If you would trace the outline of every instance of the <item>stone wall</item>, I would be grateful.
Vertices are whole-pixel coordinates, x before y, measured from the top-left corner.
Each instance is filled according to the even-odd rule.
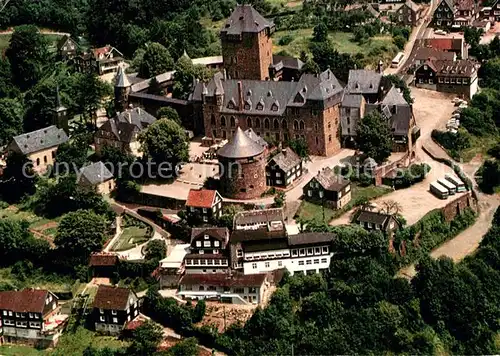
[[[441,209],[446,221],[448,222],[454,219],[458,215],[462,213],[466,208],[470,208],[475,211],[477,211],[477,201],[473,197],[471,192],[470,192],[453,200]]]

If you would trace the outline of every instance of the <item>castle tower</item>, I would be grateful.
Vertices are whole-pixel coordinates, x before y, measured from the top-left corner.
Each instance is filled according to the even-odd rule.
[[[229,78],[236,79],[244,79],[265,80],[269,80],[269,67],[273,62],[271,34],[275,31],[275,26],[273,22],[269,21],[262,16],[250,5],[237,5],[237,6],[223,27],[220,33],[224,68],[227,72]]]
[[[115,80],[114,90],[115,98],[115,110],[118,112],[122,112],[126,110],[128,106],[128,98],[131,88],[131,84],[129,80],[122,67],[120,66],[117,74]]]
[[[266,155],[263,147],[251,139],[238,127],[234,135],[228,143],[218,150],[217,154],[219,162],[222,167],[220,181],[221,191],[224,196],[236,199],[252,199],[260,197],[266,190],[266,177],[265,173],[266,161]]]
[[[51,109],[52,115],[52,123],[57,126],[57,127],[62,129],[67,133],[69,132],[68,121],[68,109],[61,104],[61,100],[59,91],[59,87],[57,84],[56,93],[56,103],[55,108]]]

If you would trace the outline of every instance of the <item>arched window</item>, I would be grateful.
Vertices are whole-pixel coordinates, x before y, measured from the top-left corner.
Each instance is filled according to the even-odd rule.
[[[273,122],[273,127],[275,130],[279,130],[280,124],[279,126],[279,121],[276,119],[274,119]]]
[[[235,127],[236,123],[235,121],[235,117],[233,116],[231,116],[230,119],[230,123],[231,127]]]
[[[247,119],[247,126],[248,128],[252,128],[252,120],[249,116]]]
[[[256,118],[255,123],[255,128],[260,128],[261,126],[260,119],[258,118]]]
[[[36,161],[36,165],[39,166],[40,164],[40,158],[37,158]]]
[[[304,130],[305,129],[305,125],[303,120],[300,120],[300,130]]]
[[[47,156],[44,156],[44,163],[47,163]]]
[[[268,118],[265,118],[264,121],[264,127],[265,129],[269,129],[270,127],[270,123]]]
[[[226,120],[224,116],[221,116],[220,120],[220,124],[223,128],[224,127],[226,126]]]
[[[294,128],[294,130],[298,130],[299,128],[299,124],[297,120],[294,120],[293,126]]]
[[[286,119],[283,119],[282,122],[282,127],[283,129],[287,129],[288,127]]]
[[[216,125],[216,119],[214,114],[212,114],[211,117],[211,125],[215,125],[214,126]]]

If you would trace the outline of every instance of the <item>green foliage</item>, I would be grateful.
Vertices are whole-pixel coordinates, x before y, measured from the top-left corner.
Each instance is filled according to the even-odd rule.
[[[164,258],[165,258],[167,251],[167,247],[164,240],[158,239],[154,239],[156,240],[152,240],[146,245],[145,250],[145,258],[146,260],[150,260],[154,259],[158,261]]]
[[[176,63],[174,68],[175,70],[174,79],[173,96],[177,98],[187,99],[194,89],[193,84],[194,80],[205,81],[210,80],[213,75],[213,71],[208,69],[202,65],[194,65],[189,57],[183,55]]]
[[[496,90],[500,90],[500,56],[495,58],[491,59],[484,64],[481,69],[481,75],[483,79],[483,83],[482,86],[489,88],[495,89]],[[499,45],[500,47],[500,42]]]
[[[191,356],[198,355],[199,353],[197,341],[197,339],[193,337],[191,337],[183,340],[167,350],[166,355],[169,356]]]
[[[193,311],[193,322],[196,323],[202,321],[203,317],[204,317],[206,309],[206,304],[204,300],[203,299],[199,301],[198,301]]]
[[[474,135],[480,136],[484,136],[498,132],[494,121],[490,116],[488,112],[484,112],[480,109],[476,107],[469,107],[462,110],[460,117],[460,121],[462,126],[470,133]]]
[[[479,44],[481,37],[483,34],[483,29],[472,27],[467,26],[463,28],[464,32],[464,38],[467,44],[471,46],[473,48],[477,47]]]
[[[284,206],[286,200],[285,192],[281,191],[279,191],[274,198],[274,207],[275,207],[279,208]]]
[[[48,46],[45,39],[34,25],[24,25],[15,28],[10,41],[9,47],[5,53],[11,65],[13,83],[19,87],[23,91],[32,87],[42,78],[43,66],[46,65],[49,58],[48,51]]]
[[[105,239],[106,221],[104,217],[89,210],[79,210],[65,215],[58,226],[57,233],[54,242],[58,248],[68,254],[72,259],[85,263],[92,252],[101,250]]]
[[[500,164],[498,160],[489,159],[485,161],[482,166],[479,170],[479,177],[480,175],[479,185],[482,190],[487,193],[493,193],[496,187],[500,186]]]
[[[454,133],[446,131],[433,130],[431,134],[432,138],[447,150],[453,158],[460,158],[460,152],[470,147],[471,145],[471,141],[470,136],[467,131],[462,129]]]
[[[141,144],[141,148],[145,155],[145,157],[149,157],[155,162],[159,164],[165,162],[169,162],[173,167],[180,162],[186,162],[188,159],[188,145],[187,138],[183,129],[178,123],[167,119],[160,119],[151,125],[143,132],[139,135],[139,141]]]
[[[400,36],[397,36],[393,38],[393,43],[399,48],[397,49],[403,50],[405,46],[406,42],[406,39],[404,37]]]
[[[406,27],[393,27],[391,31],[393,37],[399,37],[403,38],[405,42],[409,39],[411,33],[410,28]]]
[[[407,169],[400,170],[394,182],[395,189],[400,189],[409,187],[414,184],[415,184],[424,180],[427,174],[431,169],[429,165],[425,163],[415,164],[410,165]]]
[[[2,98],[0,101],[0,116],[2,119],[0,122],[0,145],[5,145],[9,143],[13,137],[18,135],[22,133],[23,121],[24,112],[22,103],[17,99]]]
[[[20,201],[23,197],[31,195],[35,193],[35,186],[39,177],[33,172],[33,163],[24,155],[12,151],[7,157],[6,164],[7,165],[3,172],[0,182],[0,194],[3,200],[11,203]]]
[[[182,124],[179,115],[175,109],[170,107],[163,107],[159,109],[158,110],[156,114],[157,119],[166,119],[171,120],[175,122],[180,125]]]
[[[359,147],[367,156],[372,158],[379,163],[383,163],[390,155],[392,151],[392,133],[387,120],[383,119],[381,115],[378,111],[373,111],[363,117],[359,124],[357,132],[357,142]]]
[[[71,95],[74,102],[74,111],[82,113],[83,119],[87,122],[92,122],[97,119],[96,111],[104,107],[106,98],[112,95],[113,90],[110,84],[103,81],[94,73],[75,73],[73,78],[74,82],[73,86],[71,89]]]
[[[309,160],[309,154],[307,142],[303,139],[301,138],[297,138],[299,139],[288,140],[287,144],[298,156],[305,160]]]
[[[159,43],[154,42],[152,43],[147,43],[145,51],[142,57],[142,60],[139,66],[139,70],[138,75],[142,78],[150,78],[166,72],[173,69],[174,63],[172,58],[168,50],[164,46]]]
[[[312,40],[315,42],[326,42],[328,39],[328,27],[322,22],[319,23],[319,24],[314,27]]]
[[[161,326],[151,321],[147,321],[136,329],[135,329],[133,333],[132,342],[127,351],[128,354],[133,355],[141,356],[142,355],[151,355],[155,353],[160,343],[163,338],[163,331]]]
[[[347,83],[348,75],[348,71],[344,70],[347,68],[362,67],[357,60],[348,54],[344,53],[340,53],[335,49],[330,41],[326,41],[324,42],[312,42],[310,49],[312,53],[314,62],[318,65],[321,71],[323,71],[329,68],[338,79]]]
[[[75,135],[68,141],[58,146],[56,156],[56,165],[63,164],[68,164],[69,166],[70,172],[74,172],[82,167],[86,164],[87,160],[87,151],[89,147],[87,140],[87,136],[82,134],[78,135]],[[59,173],[66,173],[63,171],[59,170]],[[61,169],[63,168],[61,165]]]
[[[292,35],[287,34],[287,35],[282,36],[278,41],[278,45],[283,46],[285,46],[293,42],[294,38]]]

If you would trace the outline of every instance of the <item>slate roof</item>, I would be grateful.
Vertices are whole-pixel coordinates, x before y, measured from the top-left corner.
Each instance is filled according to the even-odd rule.
[[[304,63],[299,59],[294,57],[288,56],[273,55],[273,62],[271,66],[275,68],[276,70],[280,70],[282,68],[287,68],[292,69],[299,70],[303,67]]]
[[[54,125],[48,127],[13,137],[13,143],[19,150],[22,154],[26,155],[57,146],[67,141],[68,137],[63,129],[59,129]]]
[[[217,194],[217,190],[199,189],[190,189],[186,202],[186,206],[190,207],[207,208],[211,208]]]
[[[337,174],[330,167],[326,167],[317,174],[315,178],[325,190],[331,191],[335,191],[337,192],[342,190],[342,189],[350,184],[350,181]]]
[[[235,215],[234,220],[236,226],[240,225],[256,223],[269,223],[275,221],[279,221],[283,222],[284,219],[283,210],[282,208],[274,208],[270,209],[266,209],[246,211],[240,212]]]
[[[378,92],[383,75],[374,71],[370,70],[359,69],[349,70],[348,82],[346,89],[348,94],[374,94],[378,93]]]
[[[268,144],[266,140],[262,137],[258,135],[254,132],[252,128],[250,128],[244,131],[244,133],[251,139],[256,142],[263,147],[266,148],[268,147]]]
[[[119,66],[117,74],[115,78],[115,87],[126,88],[130,87],[132,85],[131,84],[122,66]]]
[[[323,101],[336,95],[338,96],[338,101],[334,104],[336,104],[342,100],[343,87],[342,86],[331,70],[328,69],[320,74],[303,74],[298,81],[290,99],[288,105],[293,106],[304,105],[307,100],[319,101]],[[301,101],[300,95],[305,101]]]
[[[156,121],[157,119],[142,108],[137,107],[135,108],[127,110],[116,115],[115,120],[128,123],[129,121],[136,126],[142,129],[145,128]]]
[[[209,228],[192,228],[191,233],[191,242],[195,239],[201,236],[206,234],[215,238],[221,241],[223,241],[227,242],[229,234],[229,230],[225,227],[213,227]]]
[[[70,40],[74,42],[69,35],[65,35],[61,37],[57,43],[57,47],[60,51],[64,45]]]
[[[454,52],[450,52],[444,51],[430,47],[418,47],[415,57],[416,60],[426,60],[430,59],[439,60],[453,60],[456,56]]]
[[[244,133],[240,127],[238,127],[234,135],[229,142],[217,151],[217,155],[221,157],[236,159],[239,158],[244,158],[253,157],[258,155],[262,153],[264,149],[261,145],[251,139]]]
[[[356,108],[360,108],[363,98],[361,94],[344,94],[342,102],[342,106],[345,107]]]
[[[253,252],[273,250],[288,249],[288,240],[284,237],[280,239],[271,239],[255,241],[247,241],[242,243],[242,247],[245,252]]]
[[[310,232],[308,233],[301,233],[294,235],[290,235],[288,238],[290,246],[305,245],[321,243],[328,243],[333,241],[336,235],[332,233],[316,232]]]
[[[471,61],[467,60],[459,60],[455,61],[432,61],[436,68],[438,76],[455,76],[470,77],[476,72],[475,63]]]
[[[96,308],[108,310],[124,310],[127,308],[130,294],[134,294],[135,293],[127,288],[113,286],[99,285],[97,292],[95,296],[93,304],[93,308]]]
[[[286,147],[283,151],[272,157],[268,165],[276,165],[285,172],[289,171],[296,166],[301,162],[301,159],[290,147]]]
[[[138,108],[130,109],[123,112],[119,113],[114,117],[103,124],[99,129],[108,132],[112,132],[119,141],[131,143],[134,138],[134,133],[144,129],[148,126],[156,121],[156,118],[148,113],[144,109]]]
[[[356,218],[356,222],[371,223],[375,224],[384,225],[391,216],[390,215],[378,212],[368,211],[364,210],[360,212]]]
[[[235,273],[231,276],[221,273],[215,273],[211,274],[185,274],[179,282],[180,285],[196,285],[200,284],[205,285],[225,287],[259,287],[263,285],[267,277],[266,273],[258,274],[244,275],[240,273]]]
[[[250,5],[246,4],[242,5],[237,5],[236,7],[230,16],[226,21],[220,33],[231,35],[240,35],[243,33],[258,33],[262,31],[266,28],[270,28],[274,27],[274,23],[266,19]]]
[[[43,313],[45,302],[48,296],[49,291],[45,290],[35,289],[25,289],[20,291],[4,291],[0,292],[0,309],[5,310],[16,312],[24,312]]]
[[[406,101],[403,96],[395,86],[393,85],[389,91],[387,93],[382,101],[381,105],[409,105]]]
[[[105,182],[111,179],[113,179],[113,175],[108,169],[103,162],[100,161],[81,168],[80,173],[81,177],[85,177],[90,184],[95,185]]]
[[[263,242],[261,241],[272,240],[286,239],[286,230],[268,231],[267,228],[258,228],[260,229],[248,230],[234,230],[231,235],[230,240],[231,243],[243,242],[256,241]]]

